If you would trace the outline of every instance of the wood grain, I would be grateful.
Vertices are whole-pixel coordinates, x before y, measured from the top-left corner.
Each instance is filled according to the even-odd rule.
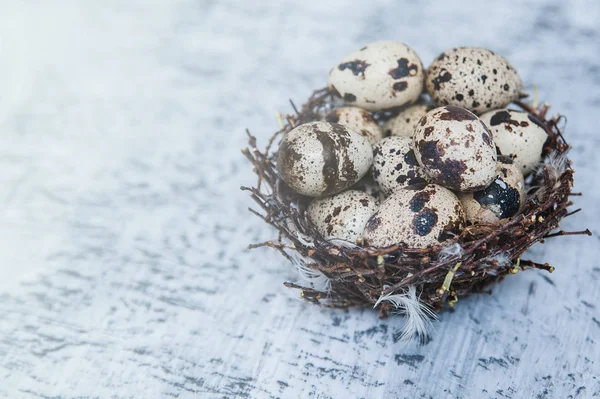
[[[0,397],[13,398],[516,398],[584,398],[600,396],[600,192],[596,180],[600,166],[597,110],[600,106],[599,4],[592,0],[568,3],[555,0],[493,3],[375,1],[355,3],[283,0],[276,2],[188,0],[162,1],[57,1],[43,5],[27,1],[3,4],[0,16],[0,201]],[[329,67],[340,57],[367,41],[396,38],[413,46],[427,65],[443,49],[466,44],[486,46],[510,58],[528,86],[569,119],[565,135],[573,145],[576,189],[586,194],[573,200],[585,210],[566,220],[565,231],[589,227],[595,236],[551,239],[529,251],[527,259],[550,262],[558,268],[552,275],[532,271],[512,276],[487,295],[461,300],[454,311],[443,314],[429,346],[401,345],[392,338],[403,322],[399,317],[380,322],[371,310],[336,311],[321,309],[302,301],[281,282],[298,278],[275,251],[245,249],[248,243],[271,239],[273,232],[246,211],[251,202],[238,186],[252,184],[253,176],[239,150],[244,144],[246,126],[263,142],[276,127],[275,111],[289,112],[288,98],[301,102],[314,88],[323,86]]]

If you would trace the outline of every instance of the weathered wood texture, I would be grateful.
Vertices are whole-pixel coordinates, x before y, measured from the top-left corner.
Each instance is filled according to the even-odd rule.
[[[133,0],[26,2],[3,1],[0,27],[0,397],[11,398],[481,398],[583,398],[600,396],[600,215],[598,110],[600,106],[600,5],[597,1],[419,2],[375,0],[368,2],[284,1]],[[532,260],[549,261],[558,268],[553,275],[533,271],[510,277],[490,295],[461,300],[454,312],[444,312],[429,346],[401,346],[391,338],[402,322],[401,318],[380,322],[371,310],[334,311],[320,309],[297,299],[297,292],[283,288],[282,281],[296,278],[277,252],[245,250],[247,243],[271,238],[273,232],[246,211],[251,202],[238,186],[253,183],[252,173],[238,150],[245,145],[244,127],[249,127],[263,142],[276,127],[275,110],[289,111],[288,97],[300,102],[315,88],[323,86],[328,70],[338,57],[368,41],[397,38],[416,48],[426,65],[445,48],[467,44],[486,46],[506,55],[517,66],[529,88],[537,86],[540,97],[568,116],[567,137],[573,145],[577,190],[586,194],[574,201],[585,210],[565,221],[565,230],[589,227],[596,236],[549,240],[529,251]]]

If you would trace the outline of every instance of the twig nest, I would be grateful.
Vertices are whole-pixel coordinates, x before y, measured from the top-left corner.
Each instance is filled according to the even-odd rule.
[[[300,295],[306,300],[334,308],[375,307],[383,318],[391,313],[402,313],[407,319],[400,337],[426,339],[433,311],[440,312],[447,305],[454,306],[461,297],[482,291],[510,274],[531,268],[553,271],[552,265],[521,259],[522,254],[534,244],[552,237],[579,234],[591,235],[591,231],[555,232],[563,218],[578,212],[570,210],[574,172],[566,155],[569,147],[560,128],[561,116],[547,118],[548,105],[534,108],[516,99],[522,82],[508,62],[490,51],[476,48],[457,48],[444,53],[432,64],[428,74],[428,88],[438,108],[429,111],[426,105],[411,105],[421,94],[423,69],[417,56],[405,45],[395,42],[377,42],[347,56],[330,71],[328,89],[317,90],[301,108],[294,107],[295,114],[287,116],[280,130],[271,139],[264,152],[257,148],[255,136],[248,135],[250,147],[242,151],[251,162],[258,177],[256,187],[243,187],[260,207],[260,212],[250,210],[277,230],[279,237],[250,247],[266,246],[276,249],[296,265],[304,281],[284,285],[302,290]],[[390,136],[371,146],[379,136],[371,120],[361,108],[340,107],[339,96],[351,105],[365,107]],[[512,102],[527,113],[501,109],[476,117],[477,113]],[[272,151],[277,138],[282,138],[278,150]],[[525,181],[523,173],[538,168]],[[418,184],[418,177],[426,178],[429,184]],[[319,198],[308,201],[307,195]]]
[[[423,88],[424,72],[422,64],[417,54],[409,47],[401,42],[387,41],[380,41],[368,45],[347,55],[330,71],[328,79],[328,88],[342,98],[346,104],[355,105],[370,111],[383,110],[401,106],[415,102],[419,97]]]
[[[357,182],[367,173],[372,162],[372,148],[367,139],[363,136],[341,125],[324,122],[310,122],[296,127],[287,134],[282,141],[278,152],[277,165],[280,173],[285,182],[298,193],[309,196],[320,196],[331,195],[341,192]]]
[[[457,191],[476,191],[486,187],[496,178],[496,165],[497,157],[495,145],[490,132],[483,122],[473,113],[463,108],[451,106],[446,106],[433,109],[421,118],[415,130],[414,147],[416,158],[425,173],[432,182]]]
[[[410,248],[426,248],[438,245],[457,234],[463,229],[465,219],[463,209],[456,195],[446,188],[432,184],[418,185],[398,189],[383,202],[378,210],[368,221],[365,228],[364,237],[369,245],[377,247],[385,247],[397,244],[403,244]]]
[[[338,108],[337,108],[328,113],[325,119],[327,122],[340,124],[366,137],[369,142],[373,146],[379,142],[383,137],[382,129],[377,122],[369,112],[363,109],[356,107],[351,107],[347,106]]]
[[[520,213],[525,204],[526,198],[525,187],[523,175],[520,170],[515,164],[499,161],[496,169],[497,177],[489,186],[482,190],[470,193],[457,193],[458,197],[462,204],[467,221],[473,224],[501,224],[506,222],[511,218]]]
[[[434,102],[439,106],[444,105],[452,105],[466,108],[477,114],[490,110],[504,107],[518,98],[522,87],[522,81],[517,71],[505,58],[489,50],[476,47],[458,47],[444,52],[437,57],[428,68],[426,78],[426,88]]]
[[[389,119],[383,126],[384,135],[387,136],[413,137],[416,125],[419,121],[432,107],[426,104],[415,104],[407,107],[402,110],[395,116]]]
[[[548,138],[544,124],[539,118],[527,112],[505,109],[486,112],[481,117],[482,121],[489,127],[493,135],[495,143],[500,154],[508,156],[513,159],[514,164],[526,175],[532,171],[539,165],[542,160],[542,154],[544,146]]]
[[[336,238],[355,243],[362,238],[365,224],[372,215],[378,208],[379,204],[378,200],[363,191],[355,190],[349,190],[333,196],[313,200],[308,208],[308,216],[322,235],[328,239]]]
[[[426,183],[412,147],[412,139],[405,137],[392,136],[384,139],[374,148],[373,155],[373,159],[372,174],[374,179],[379,185],[384,194],[388,195],[397,189],[403,187],[416,184]]]

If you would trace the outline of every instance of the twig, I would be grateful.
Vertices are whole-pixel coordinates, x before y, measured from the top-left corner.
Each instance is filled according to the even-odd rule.
[[[558,232],[550,234],[545,235],[543,238],[550,238],[559,236],[576,235],[585,235],[592,236],[592,232],[588,229],[587,229],[583,231],[567,232],[562,230]]]

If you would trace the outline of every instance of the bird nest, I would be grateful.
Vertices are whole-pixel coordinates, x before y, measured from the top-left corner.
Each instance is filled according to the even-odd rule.
[[[311,199],[294,192],[286,184],[277,171],[275,143],[297,125],[322,119],[331,110],[341,105],[333,94],[326,89],[316,91],[299,110],[292,103],[295,113],[279,120],[282,128],[272,136],[264,150],[257,148],[256,138],[249,134],[249,147],[242,150],[253,165],[258,179],[255,187],[243,187],[260,207],[259,211],[249,210],[279,232],[277,240],[250,245],[250,249],[266,246],[277,250],[294,264],[304,278],[305,284],[284,283],[287,287],[299,289],[303,298],[314,303],[333,308],[364,307],[377,307],[381,318],[398,311],[411,318],[418,314],[422,318],[412,323],[426,323],[447,305],[454,306],[458,299],[474,293],[488,292],[490,284],[502,281],[507,275],[530,269],[541,269],[551,273],[555,268],[549,264],[522,259],[521,255],[534,244],[555,237],[577,234],[591,235],[589,230],[573,232],[556,231],[562,219],[580,211],[568,209],[573,204],[569,197],[581,194],[572,192],[574,171],[567,156],[569,147],[562,133],[563,118],[559,116],[548,117],[548,105],[532,106],[517,100],[515,105],[537,116],[542,122],[549,137],[543,151],[544,163],[526,179],[528,194],[526,205],[521,213],[502,225],[481,224],[471,225],[442,246],[422,249],[408,248],[400,244],[382,248],[363,246],[323,237],[308,218],[305,211]],[[374,114],[376,119],[383,122],[395,114],[394,110]],[[427,339],[427,334],[418,329],[404,332],[407,337],[417,334],[422,341]]]

